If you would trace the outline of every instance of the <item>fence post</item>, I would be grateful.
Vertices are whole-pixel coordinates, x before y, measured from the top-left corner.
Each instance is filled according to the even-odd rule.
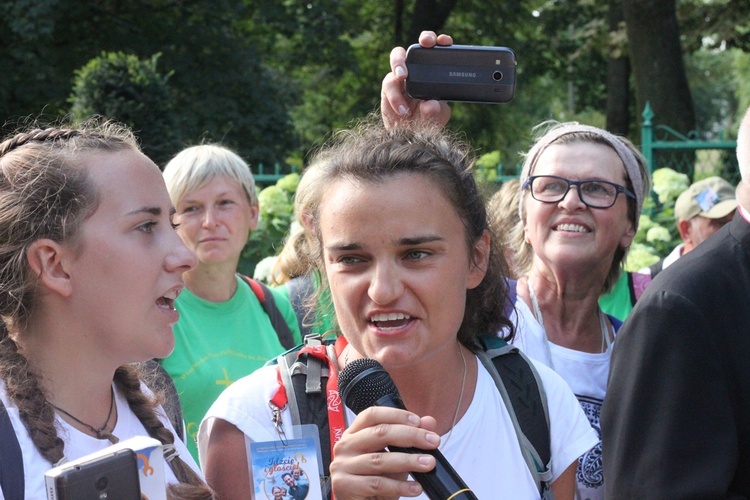
[[[653,174],[653,125],[652,121],[654,114],[650,106],[650,102],[647,100],[642,116],[644,119],[641,131],[641,151],[645,158],[649,173]]]

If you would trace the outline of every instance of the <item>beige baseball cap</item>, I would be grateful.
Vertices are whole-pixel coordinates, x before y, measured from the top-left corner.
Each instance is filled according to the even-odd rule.
[[[735,197],[735,189],[730,183],[720,177],[716,176],[695,182],[676,199],[674,211],[676,220],[689,220],[698,215],[713,219],[724,218],[737,208],[738,204]]]

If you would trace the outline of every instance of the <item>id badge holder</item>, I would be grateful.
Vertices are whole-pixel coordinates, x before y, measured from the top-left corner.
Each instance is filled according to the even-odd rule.
[[[312,423],[307,425],[291,426],[293,438],[288,438],[262,442],[252,442],[245,436],[249,470],[255,497],[259,499],[288,498],[303,498],[307,500],[315,500],[322,499],[321,478],[323,474],[323,466],[318,427]]]

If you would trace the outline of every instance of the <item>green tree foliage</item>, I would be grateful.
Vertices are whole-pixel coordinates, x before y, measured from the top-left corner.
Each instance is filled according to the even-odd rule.
[[[81,2],[77,0],[0,0],[0,107],[4,117],[64,113],[74,71],[102,52],[126,52],[144,60],[159,52],[162,72],[173,74],[169,81],[174,94],[176,129],[186,144],[208,140],[226,143],[253,164],[282,162],[289,157],[299,158],[329,133],[378,108],[380,83],[388,68],[388,54],[392,46],[413,44],[423,28],[453,34],[456,43],[502,45],[514,48],[519,60],[516,99],[507,106],[455,105],[451,126],[463,131],[481,152],[499,150],[508,165],[531,144],[531,127],[546,119],[591,121],[608,126],[613,117],[604,118],[613,82],[607,80],[608,62],[629,50],[622,25],[607,17],[626,0],[397,0],[393,2],[361,0],[147,0]],[[669,0],[677,5],[683,43],[688,52],[700,51],[710,41],[716,51],[729,47],[748,48],[748,2],[735,0]],[[628,114],[630,137],[638,142],[637,127],[642,111],[628,98],[627,65],[621,66],[618,116]],[[720,123],[724,108],[696,102],[697,124]],[[646,43],[665,29],[658,27],[637,37]],[[627,0],[631,4],[646,5],[650,0]],[[657,122],[666,117],[657,108]],[[713,113],[711,118],[702,118],[699,113]],[[618,132],[629,129],[618,124]]]
[[[169,81],[174,93],[174,114],[177,128],[186,145],[206,141],[219,141],[231,147],[252,164],[259,163],[272,164],[283,159],[296,143],[287,107],[291,95],[285,78],[263,63],[256,47],[264,42],[241,28],[253,12],[251,3],[238,0],[148,0],[83,2],[76,0],[0,0],[0,113],[9,118],[45,114],[54,116],[65,113],[74,71],[102,52],[125,52],[144,59],[161,52],[159,63],[164,73],[173,73]]]
[[[296,0],[260,0],[250,3],[254,5],[253,16],[243,27],[246,33],[262,33],[265,41],[262,46],[264,57],[278,74],[283,74],[291,86],[292,97],[289,102],[301,156],[333,130],[347,126],[354,119],[364,116],[378,107],[380,82],[388,70],[388,53],[394,42],[382,33],[390,33],[393,16],[390,3],[346,0],[323,0],[316,2]]]
[[[165,163],[179,146],[172,107],[172,95],[168,84],[169,74],[162,76],[157,69],[158,53],[149,59],[139,60],[136,56],[117,52],[112,53],[103,53],[75,72],[73,91],[70,97],[71,113],[75,116],[82,118],[92,115],[98,115],[117,120],[130,126],[138,135],[144,152],[157,163]]]
[[[604,68],[600,51],[582,50],[576,56],[568,55],[587,43],[582,34],[571,33],[578,20],[567,21],[571,28],[558,36],[556,26],[565,14],[577,13],[580,9],[553,1],[543,15],[533,15],[535,2],[520,0],[465,0],[461,2],[433,0],[407,0],[396,2],[363,2],[359,0],[324,0],[319,2],[260,0],[255,3],[254,17],[244,27],[249,31],[264,33],[264,56],[277,72],[288,76],[293,83],[295,97],[291,111],[301,151],[306,152],[331,131],[349,124],[352,120],[377,109],[379,102],[379,87],[383,77],[389,70],[388,55],[393,46],[415,43],[419,32],[427,29],[454,34],[455,43],[511,46],[519,56],[518,87],[514,102],[506,105],[455,104],[451,127],[463,131],[480,152],[499,150],[510,163],[516,162],[518,152],[528,149],[532,126],[548,118],[573,119],[604,101],[603,78],[592,80],[592,63],[588,59],[596,59],[598,68]],[[581,104],[572,110],[563,104],[567,102],[567,81],[570,63],[576,57],[584,60],[573,74]],[[598,15],[602,10],[591,8],[589,16]],[[556,37],[553,43],[548,42],[550,32]],[[418,14],[428,11],[436,14],[428,16]]]
[[[69,92],[69,81],[73,68],[80,66],[91,57],[82,59],[76,64],[68,67],[64,78],[60,78],[59,60],[69,56],[52,42],[59,11],[58,0],[7,0],[0,2],[0,91],[0,116],[7,117],[12,127],[16,119],[30,115],[39,115],[46,113],[54,116],[60,113],[64,113],[65,99]]]
[[[677,7],[684,47],[687,52],[694,52],[706,47],[713,49],[727,49],[736,48],[746,52],[750,51],[750,2],[743,0],[678,0]]]
[[[738,101],[738,105],[735,123],[733,129],[735,133],[732,137],[736,137],[736,131],[744,113],[750,106],[750,81],[747,77],[750,72],[750,54],[742,52],[734,51],[731,63],[731,76]]]
[[[731,127],[734,115],[740,107],[740,95],[742,87],[748,88],[747,83],[738,85],[734,65],[743,54],[736,49],[722,50],[712,49],[707,47],[686,55],[686,68],[691,87],[696,113],[696,130],[700,132],[699,137],[706,140],[715,139],[728,132],[727,127]],[[744,106],[743,111],[748,107]]]

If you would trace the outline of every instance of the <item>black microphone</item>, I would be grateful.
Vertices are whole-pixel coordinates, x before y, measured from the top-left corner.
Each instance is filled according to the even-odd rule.
[[[353,360],[339,374],[338,386],[340,395],[347,406],[357,414],[371,406],[379,406],[406,409],[400,396],[398,390],[390,376],[377,361],[369,358]],[[411,447],[407,448],[388,446],[389,451],[416,454],[429,454],[436,458],[436,467],[428,472],[410,472],[414,479],[420,483],[426,495],[432,500],[478,500],[477,498],[449,463],[439,450],[423,450]]]

